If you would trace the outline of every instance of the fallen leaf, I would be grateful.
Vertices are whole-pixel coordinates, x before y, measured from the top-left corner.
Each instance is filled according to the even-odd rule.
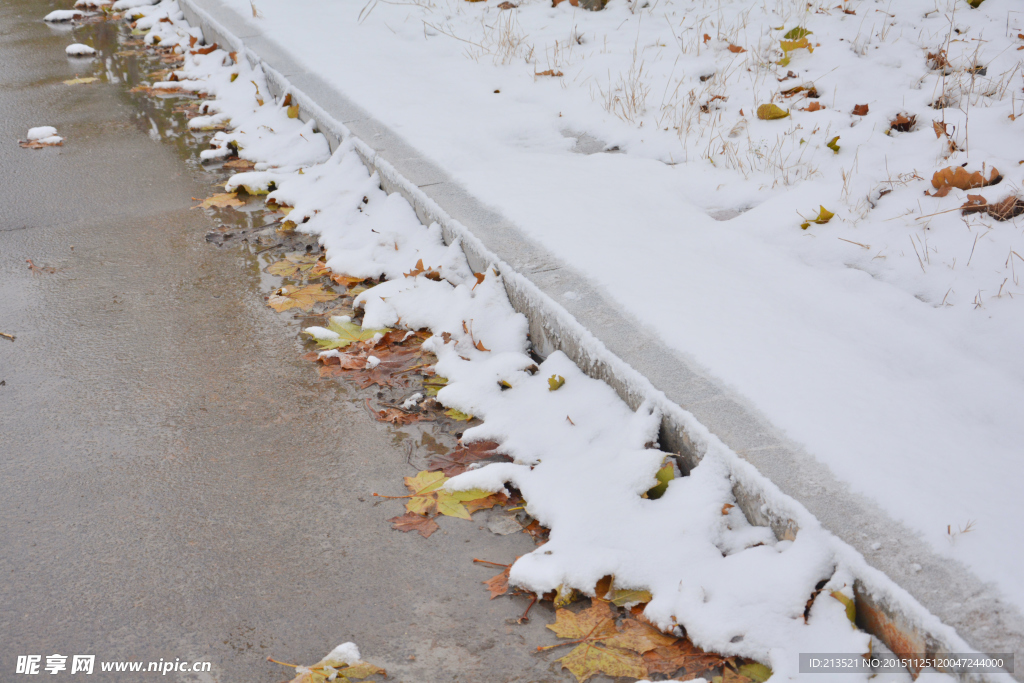
[[[724,516],[728,514],[729,510],[735,507],[735,505],[728,503],[726,503],[722,505],[721,514]]]
[[[503,570],[503,572],[482,583],[486,585],[491,594],[490,600],[507,593],[509,588],[509,577],[511,565]]]
[[[395,408],[389,408],[376,411],[378,421],[386,422],[398,426],[409,424],[422,420],[424,416],[419,413],[411,413]]]
[[[56,146],[62,146],[64,140],[60,140],[55,142],[45,142],[41,140],[33,140],[29,141],[19,141],[19,145],[23,148],[35,149],[39,149]]]
[[[341,295],[330,291],[324,290],[321,284],[313,284],[300,287],[289,285],[278,290],[269,296],[267,301],[268,305],[277,311],[282,312],[295,308],[305,311],[310,311],[316,303],[329,301],[337,298]]]
[[[440,390],[447,385],[447,379],[442,377],[434,376],[424,379],[423,383],[424,389],[428,397],[436,396]]]
[[[932,185],[938,191],[928,195],[936,197],[946,197],[952,188],[967,190],[996,184],[1003,179],[994,166],[987,180],[979,170],[972,173],[967,172],[965,168],[958,166],[956,167],[948,167],[933,174]]]
[[[890,122],[890,129],[902,132],[909,132],[914,126],[916,122],[916,115],[912,115],[908,116],[902,113],[897,114],[896,118]]]
[[[562,376],[558,375],[552,375],[548,380],[549,387],[549,391],[555,391],[561,388],[565,384],[565,380]]]
[[[299,106],[297,105],[288,106],[286,111],[288,118],[295,119],[299,118]]]
[[[331,316],[327,328],[317,327],[307,328],[303,331],[313,337],[320,349],[342,349],[355,342],[362,342],[370,340],[379,334],[382,335],[389,331],[385,328],[381,329],[365,329],[357,323],[346,320],[339,316]],[[306,287],[322,287],[318,284]],[[336,298],[341,295],[334,294],[331,298]]]
[[[987,200],[981,195],[968,194],[967,197],[968,201],[961,206],[962,212],[961,210],[962,215],[966,215],[976,213],[985,213],[988,208]]]
[[[276,262],[267,267],[265,272],[283,277],[291,277],[311,271],[320,261],[321,257],[319,253],[294,252],[286,255],[284,259]]]
[[[497,451],[499,443],[491,441],[477,441],[457,448],[453,451],[443,456],[436,457],[429,461],[427,468],[431,471],[441,471],[446,477],[452,477],[467,471],[472,463],[498,458],[511,461],[511,458]]]
[[[652,601],[652,596],[650,592],[645,590],[621,589],[611,590],[606,598],[613,604],[619,607],[630,607],[634,605],[646,603]]]
[[[838,145],[838,141],[840,138],[840,136],[836,136],[828,142],[826,146],[830,149],[836,154],[838,154],[840,150],[840,146]]]
[[[801,228],[808,229],[811,224],[824,224],[829,222],[834,217],[834,213],[827,210],[824,206],[820,206],[818,216],[801,224]]]
[[[405,277],[415,277],[421,274],[428,279],[439,281],[442,279],[440,273],[440,267],[436,270],[431,267],[425,267],[422,259],[419,259],[414,268],[407,273],[403,273]]]
[[[498,505],[505,505],[508,501],[508,495],[500,493],[494,493],[484,498],[473,499],[464,503],[466,509],[471,515],[479,510],[490,509]]]
[[[404,532],[419,532],[424,538],[428,538],[431,534],[440,528],[433,518],[427,517],[408,512],[406,514],[392,518],[386,521],[391,521],[393,529]]]
[[[194,208],[223,208],[243,206],[246,203],[239,199],[235,193],[222,193],[210,196],[201,202],[201,204]]]
[[[670,461],[662,466],[656,474],[657,484],[645,493],[648,499],[657,499],[661,497],[667,489],[669,483],[675,476],[675,470]]]
[[[869,110],[869,104],[859,104],[854,106],[852,113],[857,116],[864,116],[868,114]]]
[[[404,477],[405,484],[412,494],[406,507],[409,512],[427,516],[435,511],[444,515],[470,520],[472,516],[463,503],[483,499],[495,495],[491,492],[475,489],[464,491],[450,491],[442,488],[449,479],[439,472],[421,471],[414,477]]]
[[[387,676],[385,670],[363,661],[358,661],[351,663],[346,659],[332,657],[333,651],[317,663],[308,667],[291,665],[268,657],[268,661],[295,668],[297,676],[287,683],[325,683],[330,680],[336,683],[351,683],[352,679],[361,680],[373,675]]]
[[[741,53],[746,52],[746,49],[740,46],[729,43],[728,50],[733,53]]]
[[[711,37],[709,34],[705,33],[704,35],[703,33],[703,41],[706,45],[711,39]]]
[[[810,103],[806,108],[800,110],[810,112],[815,112],[824,109],[820,103],[815,101]]]
[[[594,598],[590,607],[577,613],[562,608],[556,612],[556,623],[547,625],[559,638],[574,639],[610,637],[618,632],[615,626],[614,614],[608,601],[598,598]]]
[[[557,71],[550,69],[540,72],[535,72],[535,76],[542,76],[561,77],[564,75],[561,71]]]
[[[237,170],[240,172],[253,170],[255,166],[255,163],[251,161],[243,159],[234,159],[224,163],[222,167]]]
[[[514,9],[518,7],[518,5],[512,3],[507,1],[502,2],[497,5],[498,9],[503,10],[507,10]]]
[[[1024,201],[1015,195],[1010,195],[1004,199],[988,207],[988,214],[997,220],[1004,221],[1024,214]]]
[[[650,673],[656,673],[675,677],[676,672],[682,672],[680,676],[696,676],[706,671],[723,667],[728,660],[720,655],[705,652],[694,645],[687,639],[680,639],[671,645],[658,647],[643,653],[643,659]]]
[[[76,77],[76,78],[68,80],[63,81],[64,84],[68,85],[89,84],[100,80],[96,77]]]
[[[774,104],[763,104],[757,107],[756,114],[758,119],[765,120],[773,120],[785,118],[789,116],[789,112],[782,109]]]
[[[664,633],[650,625],[639,621],[629,619],[622,622],[619,634],[603,640],[603,644],[630,650],[642,654],[660,647],[666,647],[675,643],[679,638]]]
[[[457,421],[468,421],[473,419],[473,415],[468,414],[457,410],[453,408],[445,411],[445,415]]]
[[[531,536],[537,544],[541,544],[545,543],[550,530],[542,525],[538,520],[533,520],[523,528],[523,532]]]
[[[757,662],[750,662],[740,665],[736,672],[756,683],[763,683],[771,678],[772,671],[769,667]]]
[[[634,652],[617,648],[600,646],[594,643],[582,643],[567,655],[557,660],[576,677],[578,682],[582,683],[591,677],[600,673],[615,677],[646,678],[647,669],[641,656]]]
[[[215,43],[211,45],[203,48],[191,50],[192,54],[207,55],[218,49],[218,45],[219,44]]]
[[[831,596],[843,604],[845,608],[846,615],[850,622],[855,625],[856,621],[856,606],[854,600],[839,591],[832,591]]]
[[[805,28],[798,26],[785,33],[783,37],[786,40],[799,40],[813,33]]]

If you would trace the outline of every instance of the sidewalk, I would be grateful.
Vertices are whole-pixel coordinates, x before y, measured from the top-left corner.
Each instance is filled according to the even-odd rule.
[[[664,164],[617,154],[583,156],[526,148],[519,159],[503,153],[501,164],[487,164],[484,116],[467,106],[445,112],[453,122],[444,127],[412,104],[429,100],[409,82],[387,90],[388,97],[409,97],[405,107],[395,107],[376,85],[387,75],[372,69],[390,62],[366,58],[373,41],[291,42],[286,52],[272,42],[278,35],[287,41],[294,10],[254,22],[225,4],[202,4],[285,79],[324,109],[313,114],[330,133],[333,121],[348,127],[378,153],[380,166],[389,165],[530,282],[521,286],[505,272],[519,309],[528,309],[533,285],[572,315],[532,319],[533,339],[543,353],[559,346],[595,375],[604,376],[634,405],[647,393],[644,383],[601,355],[574,326],[577,320],[610,350],[803,504],[826,525],[982,650],[1020,650],[1020,614],[1004,602],[1017,600],[1014,552],[1019,552],[1013,481],[1003,470],[1021,465],[1006,457],[1014,426],[1005,406],[995,406],[985,419],[999,428],[975,434],[969,420],[939,418],[957,396],[921,381],[923,363],[957,362],[953,377],[980,376],[1000,402],[1014,406],[1020,382],[997,380],[961,353],[966,337],[946,330],[947,345],[931,340],[939,355],[921,354],[920,337],[934,332],[928,316],[883,283],[850,281],[845,272],[822,275],[777,250],[759,251],[726,234],[699,235],[716,230],[687,204],[674,199],[651,210],[662,216],[687,215],[690,242],[649,221],[629,228],[630,239],[643,244],[667,244],[673,248],[646,249],[631,263],[618,245],[620,226],[635,220]],[[920,541],[925,516],[969,514],[977,527],[951,542],[943,536],[966,525],[945,522]],[[877,375],[879,362],[854,363],[867,347],[886,364],[894,357],[918,366],[897,381]],[[987,444],[970,471],[948,469],[968,442]],[[1007,325],[981,356],[1007,358],[1002,342],[1014,321],[1012,310],[995,324]],[[937,408],[928,418],[886,411],[900,405],[928,414],[922,405]],[[425,158],[392,133],[378,117],[427,151]],[[950,556],[989,580],[1002,581],[1000,590],[985,586]],[[804,408],[814,429],[784,420]],[[442,80],[448,96],[473,79]],[[794,336],[799,353],[783,352],[785,344],[765,342]],[[347,8],[330,24],[334,30],[352,21]],[[906,455],[918,469],[894,467],[892,458]],[[745,379],[751,377],[776,392],[760,395]],[[892,396],[872,414],[872,392]],[[667,299],[665,291],[700,291],[699,296]],[[786,282],[765,279],[765,271],[793,274]],[[476,130],[461,143],[444,131]],[[748,396],[734,395],[715,375],[721,376]],[[413,197],[422,215],[435,209]],[[369,108],[369,115],[348,101],[347,94]],[[724,270],[720,253],[728,253],[734,264]],[[592,186],[598,177],[608,186],[596,194]],[[891,419],[911,425],[893,433]],[[374,49],[386,51],[395,46],[382,39]],[[858,467],[839,466],[854,453]],[[425,72],[409,81],[431,83]],[[848,360],[843,369],[835,369],[837,356]],[[360,69],[337,68],[343,63],[359,63]],[[439,101],[463,101],[435,92]],[[608,275],[624,274],[609,288]],[[812,378],[794,388],[793,377]],[[272,35],[262,35],[263,25],[273,25]],[[363,81],[339,85],[341,77]]]

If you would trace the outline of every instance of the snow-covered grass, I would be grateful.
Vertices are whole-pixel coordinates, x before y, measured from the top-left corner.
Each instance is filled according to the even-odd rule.
[[[1023,218],[1000,221],[985,213],[960,215],[968,191],[955,189],[944,197],[930,197],[933,173],[949,166],[1002,174],[999,185],[969,190],[992,203],[1019,192],[1024,178],[1024,75],[1020,66],[1024,16],[1012,0],[987,0],[975,9],[962,0],[800,1],[612,0],[601,13],[534,0],[503,11],[496,0],[345,3],[301,0],[285,4],[259,3],[263,18],[252,18],[248,0],[222,0],[314,72],[358,102],[540,243],[606,287],[607,294],[756,407],[845,481],[925,537],[939,554],[961,560],[1024,607],[1021,496],[1024,387],[1022,280],[1024,269]],[[576,138],[584,134],[621,153],[575,154]],[[760,120],[754,112],[769,103],[790,113],[781,120]],[[782,44],[797,27],[808,31],[806,48]],[[800,228],[823,207],[836,214],[828,223]],[[950,543],[946,528],[962,526],[974,519],[974,530]],[[900,114],[914,122],[892,129]]]
[[[668,455],[655,448],[661,416],[648,404],[632,412],[608,386],[585,375],[558,351],[537,365],[528,354],[527,321],[511,308],[500,275],[492,268],[473,274],[457,242],[445,246],[438,225],[422,226],[405,198],[386,194],[358,158],[350,139],[331,155],[322,136],[290,114],[288,104],[271,97],[263,74],[219,49],[204,55],[191,48],[198,31],[184,25],[175,2],[167,0],[151,8],[142,8],[135,28],[149,29],[145,41],[185,53],[185,64],[165,86],[207,94],[196,128],[213,122],[230,128],[214,135],[206,158],[218,158],[232,151],[256,163],[255,171],[234,175],[225,188],[269,193],[268,201],[292,207],[287,219],[298,229],[320,236],[331,270],[358,277],[384,277],[386,281],[358,295],[365,329],[393,326],[428,329],[434,334],[423,346],[437,355],[436,372],[449,380],[436,399],[484,421],[464,434],[464,441],[494,439],[515,461],[484,466],[453,479],[450,487],[498,490],[511,483],[523,493],[529,513],[551,529],[549,542],[513,565],[511,581],[541,593],[567,584],[591,595],[598,579],[612,573],[618,587],[649,589],[654,595],[644,614],[663,629],[686,634],[704,648],[770,663],[779,679],[795,678],[798,652],[866,652],[870,638],[850,625],[844,604],[832,594],[851,597],[853,578],[871,573],[862,559],[708,434],[705,458],[687,477],[675,478],[657,501],[644,497]],[[763,492],[793,512],[800,529],[794,538],[780,541],[766,528],[752,526],[735,506],[733,487],[738,480],[757,480]],[[412,274],[418,261],[442,274],[440,280]],[[644,91],[637,89],[621,106],[636,111]],[[924,625],[958,643],[956,636],[933,621]],[[822,580],[824,584],[804,619],[808,599]],[[644,73],[639,64],[630,79],[640,83]],[[892,594],[910,602],[910,597],[890,585]],[[510,46],[522,43],[498,36]]]

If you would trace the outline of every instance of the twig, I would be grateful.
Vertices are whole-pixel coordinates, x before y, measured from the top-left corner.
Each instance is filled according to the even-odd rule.
[[[861,243],[850,240],[843,238],[839,237],[837,238],[841,240],[861,247],[870,250],[870,245],[866,245]]]
[[[968,268],[973,257],[973,254],[975,250],[977,242],[981,235],[977,234],[975,239],[974,244],[972,247],[972,251],[967,264]]]
[[[0,336],[1,336],[8,339],[13,342],[16,338],[15,335],[0,332]]]
[[[477,558],[473,558],[472,562],[490,565],[492,566],[508,568],[512,565],[508,564],[504,564],[483,560]]]

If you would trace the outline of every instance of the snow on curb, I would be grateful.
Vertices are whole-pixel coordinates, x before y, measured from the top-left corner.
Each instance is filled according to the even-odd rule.
[[[150,29],[145,41],[187,52],[175,86],[211,95],[202,113],[219,123],[232,122],[232,132],[216,132],[204,159],[226,156],[231,148],[263,170],[234,175],[226,189],[270,190],[269,199],[294,207],[288,218],[303,231],[319,235],[332,269],[354,276],[385,277],[386,281],[362,293],[355,302],[364,309],[363,327],[401,326],[430,329],[435,335],[423,345],[438,356],[437,373],[450,381],[437,400],[485,421],[464,434],[465,441],[496,440],[515,462],[488,465],[456,477],[449,486],[498,490],[510,483],[522,491],[530,514],[551,529],[550,542],[514,564],[511,581],[540,593],[567,584],[591,595],[598,578],[613,573],[617,586],[647,589],[654,595],[644,614],[667,631],[682,628],[699,647],[768,662],[779,679],[796,679],[799,652],[867,652],[870,638],[850,626],[844,605],[832,592],[857,600],[875,618],[915,637],[919,652],[969,652],[971,647],[847,545],[822,528],[815,518],[619,359],[522,275],[516,273],[345,128],[298,91],[290,92],[305,120],[290,118],[275,96],[290,88],[285,80],[209,19],[206,23],[246,57],[234,63],[223,48],[204,55],[187,50],[198,29],[185,26],[179,4],[166,0],[141,10],[137,28]],[[586,374],[564,353],[555,350],[538,368],[528,354],[527,319],[513,309],[509,294],[518,306],[542,309],[569,333]],[[663,417],[680,430],[690,476],[676,478],[659,500],[642,499],[669,454],[648,446],[658,442]],[[442,272],[443,280],[404,276],[420,260]],[[343,139],[332,155],[317,121]],[[823,580],[824,584],[804,623],[806,600]],[[619,393],[589,375],[617,377]],[[559,376],[566,382],[553,391],[547,379]]]

